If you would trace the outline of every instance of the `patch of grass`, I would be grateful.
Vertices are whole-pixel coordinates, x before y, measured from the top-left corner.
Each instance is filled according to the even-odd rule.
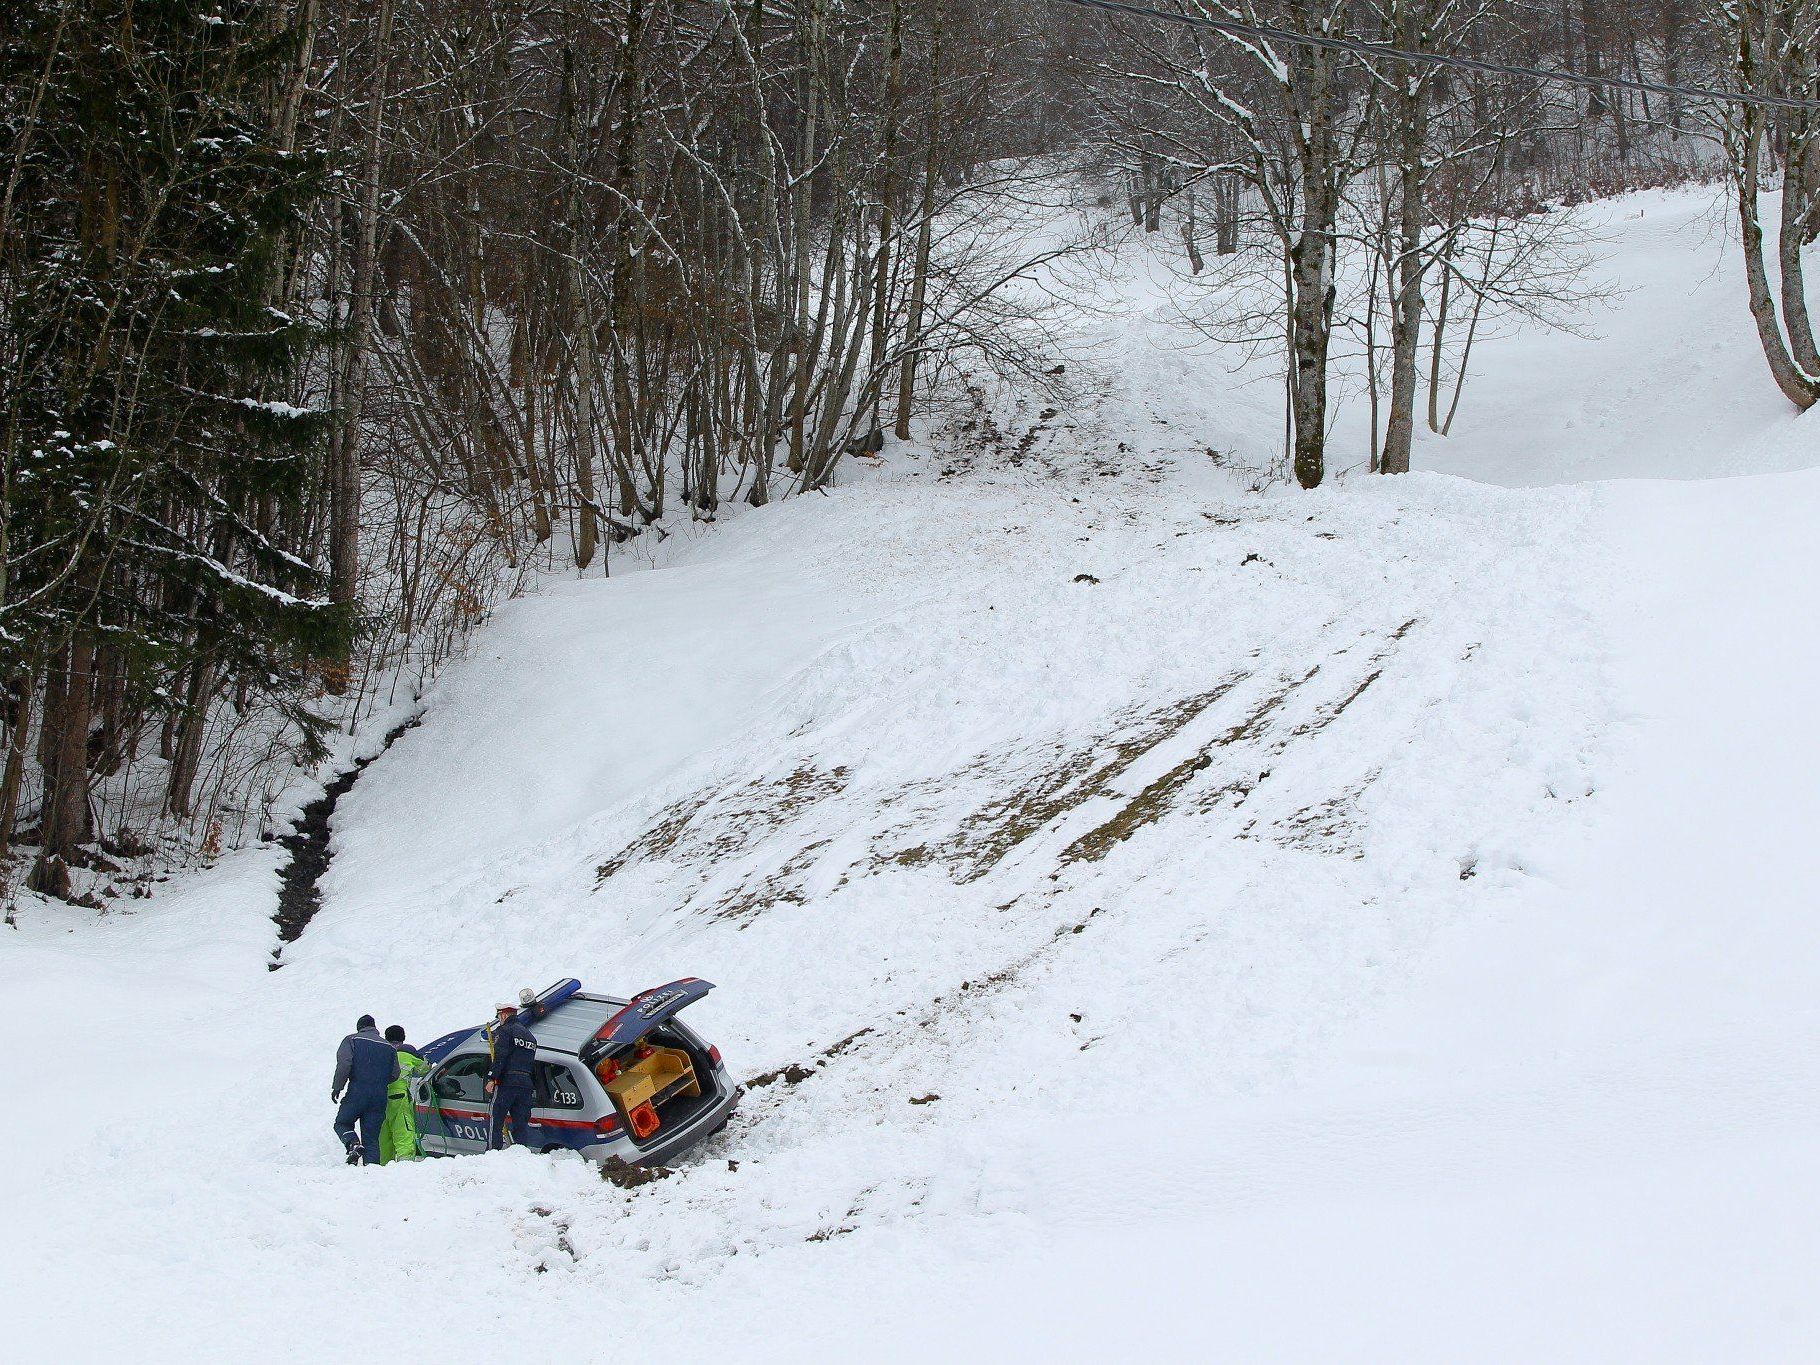
[[[1003,797],[993,800],[964,821],[959,831],[935,851],[935,856],[958,874],[956,880],[965,883],[985,875],[1020,845],[1094,797],[1104,795],[1114,777],[1157,744],[1167,740],[1241,681],[1241,675],[1229,679],[1210,690],[1145,712],[1127,714],[1120,729],[1086,746],[1066,751],[1056,748],[1061,758]]]
[[[595,873],[597,886],[628,866],[648,858],[665,856],[676,846],[687,826],[705,802],[701,797],[691,796],[669,806],[661,813],[656,822],[618,853],[598,866]]]
[[[851,772],[842,766],[824,770],[804,762],[784,777],[756,779],[731,789],[693,793],[665,808],[654,824],[596,869],[596,886],[628,867],[651,858],[678,858],[708,862],[744,850],[821,801],[839,794],[846,786]]]
[[[1196,774],[1212,766],[1214,751],[1240,742],[1258,732],[1289,695],[1319,672],[1318,664],[1305,675],[1267,697],[1244,718],[1147,785],[1104,822],[1076,839],[1061,855],[1062,864],[1103,859],[1112,848],[1164,814]],[[1177,731],[1216,698],[1217,694],[1178,723]]]
[[[815,855],[832,841],[823,839],[808,844],[774,872],[760,879],[756,884],[744,883],[721,898],[708,912],[711,917],[731,919],[743,926],[774,903],[805,904],[807,899],[799,880],[816,862]]]

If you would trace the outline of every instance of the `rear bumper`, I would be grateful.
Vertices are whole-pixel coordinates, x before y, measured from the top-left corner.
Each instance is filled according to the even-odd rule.
[[[713,1104],[696,1115],[691,1123],[673,1133],[663,1134],[656,1142],[641,1148],[624,1136],[613,1141],[580,1148],[581,1156],[602,1163],[615,1157],[635,1166],[660,1166],[681,1155],[719,1131],[735,1109],[742,1091],[730,1081],[722,1071],[716,1078],[721,1094]]]

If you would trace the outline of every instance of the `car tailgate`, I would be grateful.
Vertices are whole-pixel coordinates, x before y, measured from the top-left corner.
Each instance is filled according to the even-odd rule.
[[[581,1051],[582,1060],[589,1065],[616,1050],[631,1044],[672,1018],[683,1009],[698,1001],[714,988],[713,983],[696,978],[683,978],[640,993],[602,1024]]]

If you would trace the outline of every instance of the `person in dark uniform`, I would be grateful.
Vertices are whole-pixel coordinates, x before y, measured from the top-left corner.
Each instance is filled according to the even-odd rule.
[[[529,1145],[529,1127],[533,1098],[533,1070],[537,1044],[529,1028],[519,1016],[517,1006],[508,1003],[498,1006],[492,1037],[492,1058],[486,1090],[491,1097],[491,1120],[489,1148],[502,1147],[508,1126],[514,1144]]]
[[[346,1149],[348,1165],[377,1159],[388,1100],[387,1091],[398,1074],[398,1052],[381,1036],[371,1015],[362,1015],[357,1022],[356,1031],[344,1038],[338,1049],[331,1097],[339,1104],[333,1128]]]

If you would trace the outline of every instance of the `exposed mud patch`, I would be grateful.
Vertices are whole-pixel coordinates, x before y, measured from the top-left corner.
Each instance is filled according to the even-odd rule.
[[[621,1158],[614,1156],[606,1159],[600,1166],[600,1174],[603,1181],[624,1189],[632,1189],[667,1178],[675,1173],[673,1168],[661,1166],[638,1166],[626,1162]]]
[[[750,926],[772,908],[812,906],[857,880],[909,871],[937,871],[958,887],[983,880],[1029,848],[1047,848],[1055,868],[1099,861],[1131,836],[1176,812],[1219,817],[1242,807],[1269,778],[1278,755],[1327,729],[1377,683],[1414,620],[1362,635],[1299,674],[1269,679],[1238,670],[1200,692],[1114,714],[1088,741],[1043,740],[976,755],[941,776],[857,792],[852,769],[804,754],[779,775],[705,788],[667,806],[617,853],[596,867],[596,885],[647,861],[682,913]],[[1277,840],[1324,852],[1351,854],[1358,792],[1350,789],[1304,803]],[[1168,750],[1168,768],[1133,792],[1129,773]],[[1215,732],[1207,725],[1222,702],[1244,706]],[[1230,829],[1229,838],[1253,837],[1253,825]]]
[[[688,824],[706,801],[700,795],[693,795],[666,808],[651,826],[619,852],[600,864],[596,870],[596,886],[604,882],[631,865],[649,858],[665,856],[674,848]]]
[[[1302,808],[1290,816],[1277,822],[1273,837],[1278,844],[1317,853],[1358,858],[1365,857],[1358,839],[1360,827],[1359,800],[1377,776],[1375,770],[1362,781],[1342,792],[1316,804]],[[1251,829],[1249,825],[1243,834],[1250,837]]]
[[[1050,762],[1012,791],[985,804],[965,820],[955,834],[931,847],[918,846],[900,851],[891,858],[902,866],[936,861],[947,867],[956,882],[965,883],[983,877],[1026,841],[1092,799],[1105,794],[1114,778],[1144,753],[1168,739],[1242,680],[1234,676],[1205,692],[1163,706],[1124,715],[1114,729],[1087,746],[1069,750],[1057,746],[1050,750]]]
[[[721,898],[708,912],[715,918],[731,919],[742,929],[766,909],[775,904],[806,904],[808,899],[801,880],[817,861],[817,854],[831,842],[826,838],[810,843],[773,873],[741,885]]]
[[[1318,664],[1302,677],[1266,697],[1249,714],[1150,783],[1108,819],[1073,842],[1061,855],[1061,862],[1097,861],[1139,829],[1156,821],[1175,804],[1176,799],[1197,773],[1212,767],[1215,750],[1239,744],[1259,731],[1293,691],[1313,678],[1319,670]],[[1179,730],[1222,694],[1211,694],[1202,705],[1182,717],[1175,730]]]
[[[825,770],[805,762],[781,778],[758,779],[728,790],[693,793],[665,808],[650,827],[595,869],[597,886],[629,867],[651,859],[672,859],[708,865],[719,858],[744,851],[821,802],[844,791],[850,775],[845,766]]]
[[[813,1069],[793,1063],[786,1066],[751,1077],[744,1083],[748,1089],[764,1088],[780,1080],[790,1085],[798,1084],[812,1077],[815,1073]]]
[[[278,905],[273,917],[278,929],[279,944],[273,948],[268,970],[277,971],[282,965],[283,945],[297,940],[322,906],[319,882],[331,863],[331,825],[335,808],[373,760],[392,746],[402,735],[422,722],[421,714],[397,726],[386,735],[379,753],[358,761],[328,784],[321,796],[304,807],[290,834],[277,841],[292,853],[290,861],[282,871]]]

